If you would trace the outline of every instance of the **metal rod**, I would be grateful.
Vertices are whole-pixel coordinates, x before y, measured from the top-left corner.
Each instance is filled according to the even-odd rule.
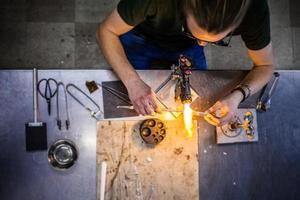
[[[165,108],[161,108],[160,111],[165,112],[184,112],[181,110],[171,109]],[[122,109],[134,110],[134,107],[132,106],[118,106],[115,108]]]
[[[277,85],[278,80],[279,82],[279,78],[280,74],[277,72],[274,73],[275,78],[273,83],[268,94],[268,98],[271,98],[273,94],[273,92],[275,89]]]
[[[208,113],[206,112],[193,111],[193,115],[195,116],[202,117],[206,116]]]
[[[158,86],[158,87],[155,91],[155,93],[157,93],[169,82],[172,78],[172,74],[170,74],[165,81]]]
[[[38,77],[37,73],[37,69],[35,67],[33,70],[33,97],[34,101],[33,102],[34,106],[33,104],[34,108],[34,123],[37,123],[38,114],[37,111],[37,105],[38,107],[37,102],[37,75]]]
[[[59,106],[59,89],[60,83],[58,83],[57,90],[56,102],[57,106],[56,105],[57,111],[57,120],[60,120],[60,114],[59,109],[60,111]]]
[[[108,86],[106,86],[100,83],[96,83],[96,84],[112,94],[121,100],[125,101],[123,102],[130,104],[128,105],[132,105],[131,101],[129,99],[128,95],[120,91]]]
[[[193,115],[196,116],[203,117],[208,114],[207,112],[193,111]],[[166,108],[162,108],[161,111],[164,112],[184,112],[183,110],[179,110]],[[135,108],[132,106],[118,106],[115,108],[122,109],[127,109],[132,110]]]

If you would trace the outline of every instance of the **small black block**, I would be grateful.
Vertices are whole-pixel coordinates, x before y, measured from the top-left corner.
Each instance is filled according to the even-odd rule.
[[[43,150],[47,150],[47,127],[46,123],[42,123],[42,125],[40,126],[30,126],[30,124],[26,124],[26,151],[34,151]]]

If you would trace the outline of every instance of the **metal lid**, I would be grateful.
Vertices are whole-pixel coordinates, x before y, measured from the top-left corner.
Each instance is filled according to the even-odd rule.
[[[48,152],[48,161],[54,168],[59,169],[67,169],[74,165],[74,164],[78,157],[76,148],[74,143],[68,140],[59,140],[52,144]]]

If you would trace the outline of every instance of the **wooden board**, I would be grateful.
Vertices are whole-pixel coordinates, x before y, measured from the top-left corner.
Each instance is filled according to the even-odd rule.
[[[187,138],[182,122],[178,120],[176,121],[164,121],[167,128],[167,134],[165,138],[161,143],[154,147],[145,144],[139,134],[139,129],[140,121],[102,121],[98,122],[97,146],[97,167],[104,159],[107,163],[107,174],[105,199],[126,199],[130,200],[141,199],[156,199],[160,200],[164,199],[189,200],[199,199],[198,162],[198,137],[196,133],[196,123],[194,123],[194,133],[191,138]]]

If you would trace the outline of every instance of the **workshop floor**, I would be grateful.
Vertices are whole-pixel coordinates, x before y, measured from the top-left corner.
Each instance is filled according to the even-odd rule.
[[[95,40],[95,33],[97,26],[112,9],[117,4],[118,0],[46,0],[42,1],[36,0],[1,0],[0,5],[0,68],[29,68],[36,66],[40,68],[87,69],[105,69],[109,68],[99,50]],[[300,69],[300,1],[296,0],[269,0],[271,13],[272,31],[272,39],[275,52],[276,67],[279,69]],[[209,69],[248,69],[252,66],[247,57],[246,50],[239,37],[234,37],[232,44],[232,48],[222,48],[209,46],[205,48]]]

